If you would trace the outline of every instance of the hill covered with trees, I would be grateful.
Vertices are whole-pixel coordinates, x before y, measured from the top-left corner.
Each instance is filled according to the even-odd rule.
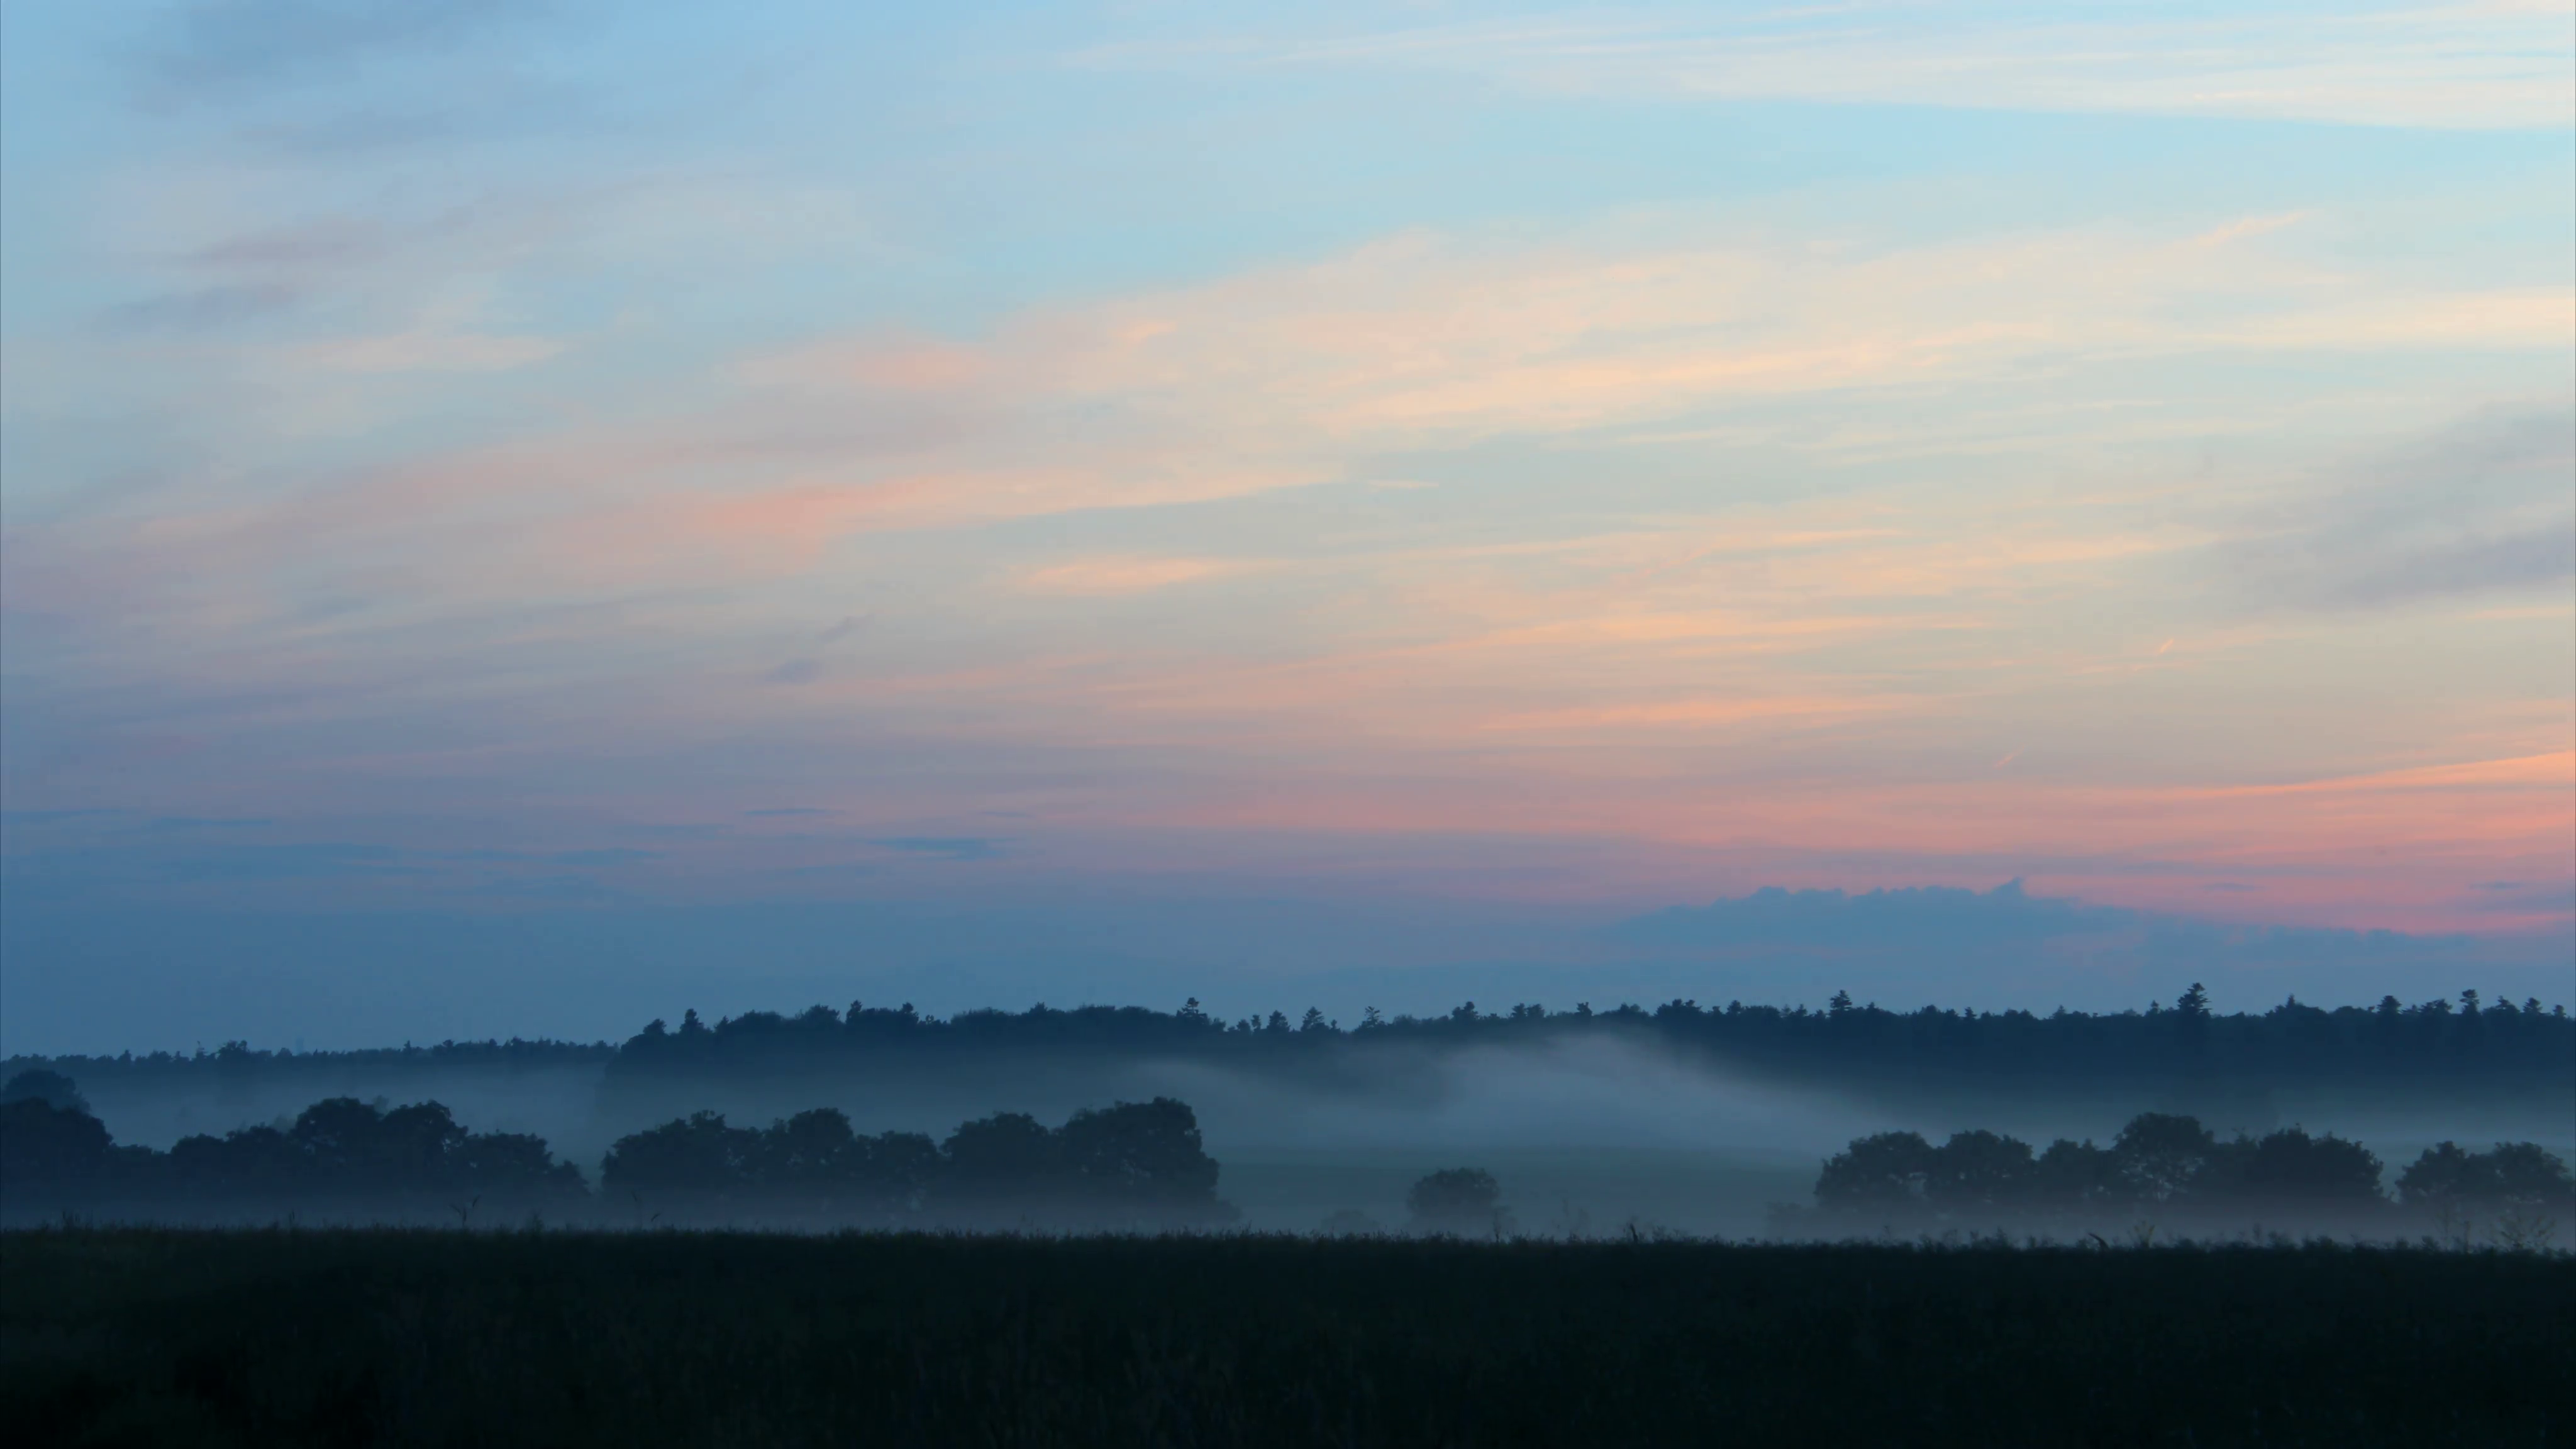
[[[6,1070],[51,1069],[92,1083],[134,1087],[314,1083],[466,1071],[504,1077],[574,1070],[617,1084],[834,1073],[896,1075],[1016,1057],[1118,1061],[1185,1059],[1250,1072],[1331,1077],[1363,1058],[1358,1048],[1405,1047],[1423,1051],[1548,1044],[1607,1034],[1786,1076],[1851,1083],[1890,1080],[2012,1087],[2044,1083],[2123,1086],[2204,1078],[2250,1085],[2410,1084],[2463,1091],[2576,1090],[2576,1021],[2561,1003],[2486,1001],[2473,989],[2446,999],[2323,1008],[2291,999],[2262,1012],[2215,1013],[2196,983],[2168,1004],[2117,1012],[1886,1008],[1838,993],[1822,1008],[1674,1000],[1658,1005],[1481,1008],[1472,1000],[1438,1016],[1384,1015],[1372,1008],[1348,1025],[1313,1009],[1223,1020],[1191,1001],[1170,1012],[1135,1006],[971,1010],[944,1018],[903,1006],[816,1005],[792,1014],[757,1010],[707,1023],[691,1010],[675,1026],[657,1018],[621,1044],[543,1041],[455,1042],[358,1052],[288,1052],[229,1042],[212,1051],[9,1059]]]
[[[1000,1052],[1177,1056],[1290,1070],[1327,1061],[1335,1048],[1368,1045],[1439,1047],[1529,1044],[1610,1031],[1783,1071],[1833,1076],[1897,1073],[1997,1082],[2079,1078],[2111,1081],[2205,1073],[2260,1080],[2354,1080],[2396,1077],[2457,1080],[2565,1079],[2576,1072],[2576,1020],[2535,1000],[2486,1004],[2475,991],[2407,1006],[2390,996],[2371,1008],[2322,1009],[2290,1000],[2263,1013],[2215,1014],[2196,983],[2170,1005],[2117,1013],[1942,1010],[1893,1011],[1837,993],[1823,1010],[1676,1000],[1649,1009],[1630,1003],[1597,1012],[1588,1002],[1563,1011],[1528,1002],[1494,1013],[1467,1002],[1441,1016],[1383,1016],[1372,1009],[1350,1028],[1310,1008],[1293,1024],[1285,1012],[1224,1022],[1190,1002],[1171,1014],[1137,1007],[971,1011],[943,1020],[899,1008],[815,1006],[793,1016],[756,1011],[708,1025],[688,1012],[676,1029],[656,1020],[619,1047],[607,1068],[611,1079],[662,1074],[765,1073],[838,1062]]]

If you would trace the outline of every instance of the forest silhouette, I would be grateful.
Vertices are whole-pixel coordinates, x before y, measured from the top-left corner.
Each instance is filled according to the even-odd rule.
[[[2166,1004],[2116,1012],[1885,1008],[1838,991],[1823,1009],[1688,1001],[1553,1010],[1534,1002],[1489,1011],[1468,1000],[1443,1015],[1385,1015],[1372,1008],[1348,1026],[1310,1007],[1294,1022],[1284,1010],[1225,1021],[1191,1000],[1168,1012],[1137,1006],[965,1010],[945,1019],[902,1006],[816,1005],[794,1014],[755,1010],[708,1023],[690,1009],[675,1027],[657,1018],[621,1044],[514,1039],[324,1052],[261,1049],[236,1040],[210,1050],[10,1058],[5,1070],[51,1069],[89,1081],[286,1081],[358,1067],[577,1068],[602,1071],[612,1087],[670,1081],[767,1078],[842,1072],[889,1074],[1017,1056],[1186,1061],[1290,1077],[1334,1074],[1361,1047],[1461,1048],[1548,1045],[1603,1034],[1717,1059],[1792,1081],[1946,1083],[2007,1089],[2075,1084],[2131,1085],[2218,1078],[2246,1087],[2367,1085],[2474,1091],[2563,1090],[2576,1083],[2576,1023],[2563,1003],[2485,1001],[2475,989],[2407,1005],[2390,995],[2373,1006],[2318,1007],[2291,999],[2261,1012],[2215,1013],[2197,982]]]

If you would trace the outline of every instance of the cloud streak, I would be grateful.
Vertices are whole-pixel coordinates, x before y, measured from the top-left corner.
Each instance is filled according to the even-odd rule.
[[[2079,231],[1878,253],[1636,238],[1511,247],[1411,233],[1317,263],[1009,320],[986,342],[943,344],[929,364],[918,345],[839,340],[770,356],[681,416],[414,461],[227,516],[172,511],[151,530],[211,557],[274,567],[279,547],[359,551],[395,538],[449,590],[535,585],[543,591],[791,574],[816,568],[836,539],[885,530],[962,527],[1050,514],[1208,502],[1328,481],[1389,450],[1468,447],[1495,437],[1575,437],[1719,409],[1781,407],[1803,398],[2020,387],[2073,369],[2131,367],[2148,358],[2263,353],[2555,348],[2576,323],[2576,288],[2427,294],[2411,300],[2234,242]],[[558,355],[563,340],[480,331],[467,313],[366,340],[305,345],[294,369],[338,374],[519,369]],[[1215,564],[1168,560],[1028,575],[1037,590],[1112,592],[1201,576]],[[422,545],[452,538],[450,559]]]
[[[148,73],[161,84],[180,91],[230,91],[303,79],[379,58],[449,51],[516,17],[531,15],[544,8],[516,0],[441,0],[440,4],[384,6],[341,0],[202,0],[181,10],[168,34],[146,49]]]
[[[2531,591],[2576,578],[2576,409],[2502,412],[2469,420],[2370,464],[2360,476],[2302,502],[2294,513],[2276,507],[2251,517],[2245,534],[2216,547],[2207,574],[2208,584],[2268,602],[2322,608],[2372,608],[2450,596]]]
[[[2112,7],[2084,17],[1998,5],[1928,8],[1868,3],[1715,17],[1701,9],[1584,10],[1398,29],[1114,43],[1083,52],[1078,63],[1113,68],[1339,67],[1460,74],[1545,96],[1686,101],[1771,100],[2054,112],[2112,112],[2443,128],[2563,128],[2576,101],[2576,33],[2563,9],[2539,5],[2459,5],[2322,12],[2280,5],[2191,18],[2148,7]]]

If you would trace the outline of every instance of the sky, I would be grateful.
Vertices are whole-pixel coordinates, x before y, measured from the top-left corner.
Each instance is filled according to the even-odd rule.
[[[13,0],[0,23],[0,1047],[20,1051],[629,1031],[645,1016],[899,991],[941,1008],[1201,996],[1229,1011],[1521,994],[1814,1000],[1856,982],[1896,1004],[2136,1006],[2207,974],[2221,1007],[2504,991],[2567,1000],[2576,962],[2576,11],[2542,3],[1719,6],[739,5],[231,0],[177,6]]]

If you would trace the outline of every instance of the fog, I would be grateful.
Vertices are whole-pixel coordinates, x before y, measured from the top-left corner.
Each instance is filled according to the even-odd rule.
[[[703,1109],[755,1127],[815,1106],[844,1110],[859,1133],[920,1132],[942,1140],[962,1121],[1015,1110],[1055,1124],[1079,1109],[1171,1095],[1195,1108],[1208,1152],[1223,1166],[1218,1189],[1256,1230],[1310,1231],[1345,1209],[1391,1229],[1403,1223],[1405,1189],[1432,1169],[1475,1166],[1494,1173],[1520,1231],[1555,1233],[1647,1229],[1744,1237],[1764,1233],[1774,1205],[1808,1203],[1821,1161],[1867,1133],[1913,1129],[1932,1141],[1982,1127],[2044,1146],[2057,1136],[2106,1142],[2139,1111],[2189,1111],[2223,1137],[2294,1125],[2363,1142],[2386,1164],[2385,1183],[2432,1142],[2535,1141],[2563,1157],[2576,1155],[2576,1103],[2531,1096],[2268,1092],[2142,1093],[2116,1090],[2028,1093],[1822,1087],[1773,1079],[1617,1032],[1592,1032],[1525,1047],[1351,1046],[1324,1083],[1185,1060],[1021,1055],[926,1063],[899,1076],[834,1072],[750,1081],[719,1077],[614,1084],[600,1068],[427,1069],[351,1064],[225,1080],[203,1071],[180,1085],[112,1074],[80,1085],[117,1142],[164,1148],[182,1136],[287,1121],[320,1098],[343,1095],[395,1105],[436,1099],[472,1130],[535,1133],[597,1184],[601,1158],[617,1137]]]

